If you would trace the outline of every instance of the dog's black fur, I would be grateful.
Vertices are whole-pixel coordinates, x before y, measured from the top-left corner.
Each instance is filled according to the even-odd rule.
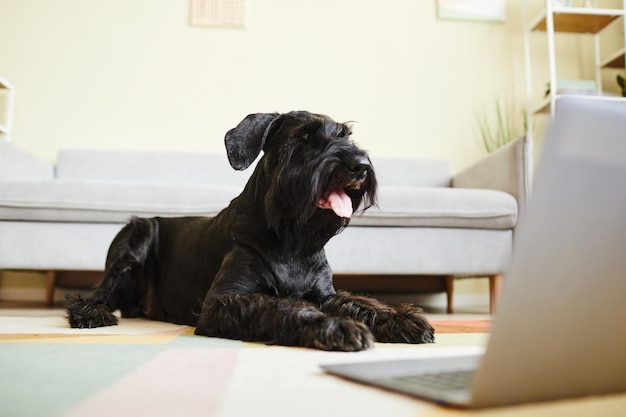
[[[242,193],[215,217],[151,218],[134,218],[116,236],[109,249],[104,277],[89,300],[74,294],[66,300],[70,326],[81,328],[114,325],[118,319],[111,313],[119,308],[123,317],[141,317],[196,326],[196,334],[275,344],[333,350],[356,351],[371,347],[374,340],[382,342],[429,343],[434,341],[434,331],[418,308],[408,305],[393,307],[367,297],[334,290],[331,269],[326,259],[323,245],[347,226],[349,219],[331,204],[331,195],[342,195],[353,211],[363,205],[365,209],[376,203],[376,177],[368,156],[349,139],[350,129],[346,124],[337,123],[325,116],[301,111],[284,114],[251,114],[226,134],[225,143],[230,164],[239,171],[250,166],[263,149],[264,153]]]

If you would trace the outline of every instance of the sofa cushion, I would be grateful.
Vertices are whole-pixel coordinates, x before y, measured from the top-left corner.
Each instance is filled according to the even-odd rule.
[[[132,215],[143,216],[193,216],[198,215],[213,216],[228,205],[231,200],[241,192],[242,187],[195,184],[139,183],[133,182],[59,180],[41,181],[7,181],[0,184],[0,219],[8,220],[125,223]],[[357,226],[401,226],[458,227],[494,229],[509,229],[515,225],[517,209],[516,201],[512,196],[503,192],[487,190],[417,187],[379,187],[379,207],[371,208],[361,216],[355,214],[351,224]]]
[[[133,182],[57,180],[48,181],[12,181],[0,182],[0,220],[83,222],[126,223],[132,215],[149,217],[156,216],[192,216],[199,215],[212,216],[228,205],[231,200],[241,192],[241,187],[196,184],[141,183]]]
[[[378,207],[371,208],[361,215],[354,215],[350,225],[367,226],[438,227],[476,228],[493,229],[509,229],[515,226],[517,218],[517,203],[515,198],[509,194],[500,191],[480,189],[468,189],[419,187],[402,187],[380,186],[378,197],[379,202]]]

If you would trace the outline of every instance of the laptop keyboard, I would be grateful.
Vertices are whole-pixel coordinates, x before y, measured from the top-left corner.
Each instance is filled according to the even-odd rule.
[[[442,391],[468,389],[470,387],[475,371],[468,370],[464,371],[457,371],[436,373],[406,376],[390,378],[389,381],[395,381],[404,385],[409,385],[436,391]]]

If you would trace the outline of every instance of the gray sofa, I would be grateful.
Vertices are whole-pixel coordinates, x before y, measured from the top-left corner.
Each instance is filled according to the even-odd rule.
[[[226,154],[168,153],[67,149],[59,151],[55,167],[38,159],[8,142],[0,139],[0,270],[29,270],[48,271],[49,281],[48,301],[52,301],[56,271],[102,271],[110,242],[130,216],[161,216],[214,215],[241,191],[252,169],[242,172],[235,171],[228,164]],[[514,227],[525,206],[529,190],[532,152],[530,142],[522,137],[453,177],[446,161],[371,157],[379,180],[379,206],[353,218],[349,227],[327,245],[326,252],[336,277],[336,284],[350,289],[389,291],[410,289],[413,285],[435,277],[448,294],[448,310],[452,311],[453,279],[460,276],[485,276],[490,278],[492,308],[505,269],[512,253]]]

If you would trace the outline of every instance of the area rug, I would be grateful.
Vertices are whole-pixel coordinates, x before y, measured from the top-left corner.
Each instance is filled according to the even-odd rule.
[[[451,415],[457,412],[401,395],[345,381],[324,373],[318,366],[323,363],[457,355],[482,352],[488,340],[488,322],[448,321],[432,321],[437,330],[437,343],[428,345],[378,344],[371,350],[357,353],[324,352],[307,349],[272,346],[221,339],[193,336],[193,328],[138,319],[123,319],[118,326],[101,329],[69,329],[61,312],[35,311],[20,315],[16,313],[5,315],[0,309],[0,417],[15,417],[182,416],[228,417],[233,416],[388,416]],[[611,415],[612,405],[626,405],[619,399],[585,401],[586,407],[600,407],[595,415]],[[519,416],[552,415],[539,413],[540,407]]]

